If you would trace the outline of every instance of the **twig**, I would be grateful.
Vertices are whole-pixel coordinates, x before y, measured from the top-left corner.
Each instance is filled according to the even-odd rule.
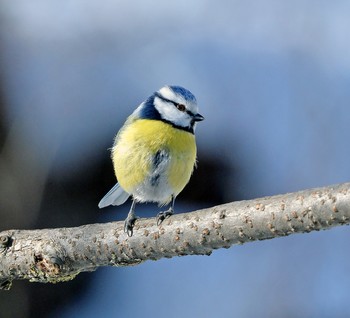
[[[214,249],[224,248],[257,240],[269,239],[297,233],[302,233],[329,228],[340,225],[349,224],[350,214],[350,183],[245,201],[235,202],[193,212],[174,215],[164,221],[160,226],[156,226],[156,218],[138,219],[135,225],[133,237],[129,237],[123,231],[123,222],[85,225],[79,227],[36,230],[8,230],[0,233],[0,289],[9,289],[13,280],[20,279],[27,279],[33,282],[48,282],[55,283],[72,279],[80,272],[96,270],[100,266],[124,266],[135,265],[147,260],[157,260],[164,257],[170,258],[174,256],[193,255],[210,255]]]

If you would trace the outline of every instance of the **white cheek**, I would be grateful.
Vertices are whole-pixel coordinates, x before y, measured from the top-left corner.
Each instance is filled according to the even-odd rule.
[[[164,102],[158,98],[155,98],[154,103],[155,107],[158,111],[163,119],[165,119],[171,121],[177,117],[177,110],[173,105],[169,105]]]
[[[160,114],[162,118],[176,125],[183,127],[190,127],[192,118],[188,114],[184,112],[180,112],[174,105],[167,103],[158,98],[155,98],[154,103],[156,109],[157,109]]]
[[[173,121],[174,124],[182,127],[190,127],[191,119],[191,117],[185,113],[182,113],[181,116],[174,120]]]

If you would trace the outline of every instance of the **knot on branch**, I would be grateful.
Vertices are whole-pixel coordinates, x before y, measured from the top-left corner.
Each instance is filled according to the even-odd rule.
[[[50,244],[40,245],[35,249],[33,262],[31,268],[31,274],[29,278],[31,282],[48,282],[53,283],[71,280],[80,272],[72,272],[69,268],[70,263],[66,256],[66,252],[63,247],[56,242],[50,241]]]
[[[0,254],[1,254],[5,253],[8,248],[12,245],[13,240],[10,236],[6,235],[1,235],[0,238]]]
[[[40,272],[47,275],[51,276],[55,276],[59,275],[60,271],[60,264],[63,264],[63,261],[61,259],[53,257],[45,257],[40,253],[34,255],[34,261],[35,267],[38,273]]]

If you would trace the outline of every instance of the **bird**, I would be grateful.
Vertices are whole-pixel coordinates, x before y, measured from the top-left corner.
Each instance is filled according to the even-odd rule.
[[[157,213],[157,226],[174,213],[175,199],[187,184],[197,163],[197,151],[195,137],[195,131],[196,123],[205,119],[198,111],[197,101],[194,95],[188,90],[180,86],[172,85],[167,85],[155,92],[139,105],[127,119],[115,137],[113,146],[111,150],[111,157],[117,182],[114,187],[99,201],[98,207],[102,208],[110,205],[117,206],[122,205],[131,195],[132,201],[130,210],[124,223],[124,231],[131,238],[135,222],[138,218],[135,214],[135,207],[137,203],[154,202],[161,206],[170,205],[170,209]]]

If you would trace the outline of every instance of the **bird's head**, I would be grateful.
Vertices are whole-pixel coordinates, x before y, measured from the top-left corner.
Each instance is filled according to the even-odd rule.
[[[176,127],[193,133],[196,122],[201,121],[205,118],[198,113],[198,108],[196,98],[191,92],[184,88],[179,86],[164,86],[147,99],[140,107],[139,113],[141,118],[156,119],[162,120],[171,124]]]

